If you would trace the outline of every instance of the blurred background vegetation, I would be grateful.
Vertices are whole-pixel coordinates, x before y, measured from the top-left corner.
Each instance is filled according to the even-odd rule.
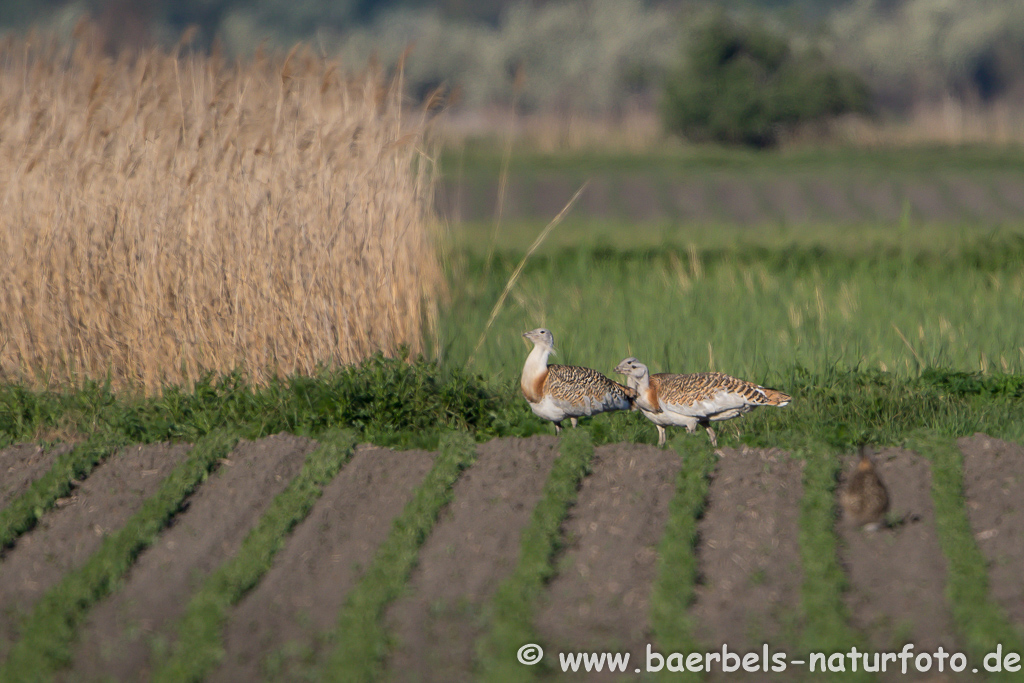
[[[261,48],[286,50],[297,41],[306,41],[327,58],[339,57],[346,71],[363,67],[371,58],[394,70],[405,53],[404,74],[408,97],[421,102],[440,86],[452,95],[447,135],[462,139],[496,137],[513,121],[519,134],[551,147],[588,146],[601,141],[648,148],[663,141],[666,128],[691,139],[764,146],[794,138],[831,139],[862,144],[905,142],[1020,142],[1024,137],[1024,4],[1017,0],[674,0],[108,0],[1,0],[0,28],[21,32],[31,25],[69,34],[80,17],[91,16],[105,29],[110,51],[174,43],[190,25],[199,28],[193,46],[243,57]]]

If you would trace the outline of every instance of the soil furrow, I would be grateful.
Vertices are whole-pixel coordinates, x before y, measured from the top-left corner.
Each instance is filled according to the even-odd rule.
[[[210,681],[246,681],[260,679],[265,657],[297,643],[313,648],[319,637],[333,628],[348,591],[356,582],[389,532],[394,518],[400,514],[416,486],[420,484],[434,461],[435,454],[423,451],[397,451],[361,446],[351,460],[325,490],[310,514],[294,531],[260,584],[243,599],[233,611],[226,629],[225,659]],[[276,663],[286,667],[289,662]],[[297,651],[298,656],[309,653]]]
[[[667,218],[666,208],[658,194],[658,179],[648,176],[626,176],[621,178],[618,189],[620,202],[625,214],[633,220],[647,222],[664,222]]]
[[[1024,574],[1020,571],[1024,564],[1024,506],[1020,505],[1024,497],[1024,447],[979,434],[957,441],[963,455],[964,496],[967,513],[975,539],[988,564],[990,597],[1005,609],[1010,619],[1019,627],[1024,627]]]
[[[852,194],[856,201],[868,211],[866,221],[893,222],[899,220],[902,209],[896,195],[892,181],[872,181],[864,179],[856,179],[851,182],[852,188]]]
[[[856,207],[852,205],[847,195],[849,188],[849,181],[837,182],[832,179],[814,179],[809,182],[809,191],[815,202],[822,222],[841,223],[853,223],[862,222],[864,218]]]
[[[110,676],[116,680],[145,680],[151,668],[150,654],[153,643],[167,643],[172,636],[171,628],[182,613],[190,595],[207,575],[237,551],[249,530],[266,510],[274,497],[284,489],[301,468],[306,456],[315,446],[314,442],[287,434],[281,434],[253,442],[240,442],[223,465],[189,500],[187,508],[150,548],[140,556],[124,587],[95,608],[83,630],[84,635],[76,652],[73,680],[95,680]]]
[[[418,564],[410,580],[408,596],[395,602],[388,610],[386,621],[398,644],[388,662],[388,678],[397,681],[449,681],[473,679],[473,645],[481,634],[481,608],[490,600],[500,582],[514,570],[518,558],[521,533],[539,499],[558,450],[558,438],[536,436],[528,439],[500,439],[478,446],[478,461],[462,476],[453,490],[453,502],[442,515],[420,552]]]
[[[674,202],[674,207],[681,223],[686,223],[715,221],[718,217],[711,205],[712,200],[711,191],[707,183],[702,180],[675,181],[669,188],[669,192]]]
[[[957,651],[952,618],[944,598],[946,583],[946,561],[937,537],[931,493],[931,469],[927,459],[913,452],[900,449],[886,449],[872,455],[878,473],[889,492],[891,527],[872,532],[856,528],[842,519],[836,523],[841,542],[840,559],[847,572],[849,585],[845,598],[853,626],[865,636],[874,652],[899,650],[906,642],[913,642],[917,652],[934,651],[940,645],[948,651]],[[837,493],[855,467],[858,458],[851,456],[844,459],[843,475],[837,487]],[[903,674],[879,674],[884,681]]]
[[[765,211],[766,217],[790,225],[803,225],[811,220],[811,210],[802,180],[797,178],[771,179],[767,184],[763,195],[766,201]]]
[[[981,222],[1002,222],[1013,220],[1013,215],[1002,206],[983,183],[958,174],[946,178],[946,189],[953,200],[962,210],[962,220],[975,220]]]
[[[762,644],[768,643],[774,652],[793,646],[802,578],[798,530],[802,489],[802,462],[777,449],[760,450],[744,447],[740,449],[724,449],[710,481],[706,509],[697,526],[700,583],[693,611],[696,640],[711,650],[720,650],[725,643],[732,652],[760,651]]]
[[[0,510],[28,489],[34,481],[44,474],[59,456],[70,451],[74,446],[63,445],[47,450],[35,444],[19,444],[0,450]]]
[[[719,206],[727,218],[727,222],[738,225],[751,226],[764,222],[766,212],[762,206],[750,183],[731,178],[721,178],[716,185],[713,194]]]
[[[119,528],[140,508],[147,497],[156,491],[163,479],[187,454],[189,446],[161,444],[126,448],[103,463],[66,498],[58,502],[56,508],[46,513],[34,529],[20,538],[0,563],[0,651],[6,656],[6,648],[17,636],[21,615],[27,613],[43,593],[58,582],[64,573],[81,565],[99,546],[105,535]]]
[[[920,220],[927,222],[940,222],[957,220],[957,213],[958,207],[951,206],[935,184],[931,181],[916,179],[905,182],[902,187],[904,200],[909,202]]]
[[[668,508],[675,491],[675,479],[682,461],[676,452],[643,445],[616,444],[597,448],[592,461],[592,472],[584,479],[576,503],[561,526],[567,546],[557,564],[559,572],[549,585],[536,618],[536,629],[551,658],[562,652],[594,649],[630,653],[630,668],[645,656],[646,643],[650,641],[649,601],[656,570],[656,549],[668,517]]]

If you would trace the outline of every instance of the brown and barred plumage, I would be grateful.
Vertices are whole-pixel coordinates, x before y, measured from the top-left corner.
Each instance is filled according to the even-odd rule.
[[[763,405],[784,406],[791,400],[790,396],[776,390],[763,387],[750,382],[717,372],[686,374],[658,373],[650,375],[650,385],[656,392],[659,400],[666,400],[678,404],[693,404],[714,398],[719,392],[724,391],[738,395],[750,404]]]
[[[634,404],[658,427],[660,446],[666,443],[666,426],[683,426],[692,434],[699,424],[704,424],[713,445],[717,446],[717,438],[709,422],[731,419],[760,406],[786,406],[792,398],[779,391],[765,387],[718,372],[683,374],[660,373],[651,375],[645,365],[631,357],[625,359],[616,367],[616,371],[627,376],[627,385],[639,392]]]
[[[563,365],[549,365],[547,374],[543,384],[542,394],[586,411],[588,406],[601,405],[614,405],[615,409],[628,410],[630,406],[630,401],[637,396],[637,392],[610,379],[601,373],[589,368]],[[584,412],[587,416],[592,413]]]
[[[574,428],[578,418],[608,411],[629,409],[636,395],[636,391],[620,384],[589,368],[563,365],[547,365],[548,355],[554,352],[552,335],[550,331],[540,328],[523,334],[535,344],[524,365],[521,380],[521,390],[534,413],[540,417],[554,423],[557,434],[561,429],[561,422],[568,417]]]
[[[871,531],[878,530],[884,523],[884,519],[889,507],[888,492],[864,446],[862,446],[860,452],[860,461],[840,493],[840,502],[844,511],[844,517],[855,526],[862,526]]]

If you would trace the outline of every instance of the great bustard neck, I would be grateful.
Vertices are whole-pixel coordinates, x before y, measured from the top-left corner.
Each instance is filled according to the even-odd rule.
[[[522,376],[523,384],[534,381],[540,375],[546,373],[548,362],[548,358],[551,352],[551,348],[541,344],[536,344],[528,356],[524,365]]]

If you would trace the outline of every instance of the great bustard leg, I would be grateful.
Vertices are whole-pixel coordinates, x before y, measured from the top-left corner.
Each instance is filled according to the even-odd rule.
[[[572,427],[575,429],[577,426],[578,421],[577,417],[571,417],[570,419]]]
[[[553,423],[555,427],[557,436],[560,433],[562,429],[560,421],[559,422],[555,422]]]
[[[666,441],[666,431],[665,427],[660,425],[656,425],[658,430],[659,436],[658,446],[660,447],[665,445]]]
[[[717,438],[715,432],[709,424],[707,424],[706,428],[712,447],[717,448],[718,444],[717,443]]]

